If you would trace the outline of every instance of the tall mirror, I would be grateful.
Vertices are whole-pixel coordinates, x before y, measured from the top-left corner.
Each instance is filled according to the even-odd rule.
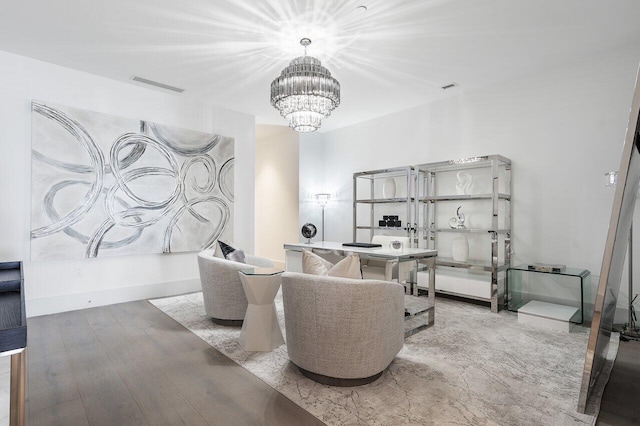
[[[640,179],[640,161],[638,125],[640,106],[640,90],[637,76],[636,83],[624,145],[615,194],[596,297],[586,356],[578,405],[578,411],[584,413],[590,405],[593,388],[605,385],[599,382],[608,380],[607,374],[602,374],[605,370],[614,317],[620,288],[622,273],[628,245],[628,241]]]

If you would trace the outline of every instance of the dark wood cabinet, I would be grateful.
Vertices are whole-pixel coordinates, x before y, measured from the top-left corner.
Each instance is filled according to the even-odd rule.
[[[25,377],[25,353],[27,333],[27,326],[25,308],[24,281],[22,266],[22,262],[2,262],[0,266],[0,355],[11,355],[10,425],[24,425]]]

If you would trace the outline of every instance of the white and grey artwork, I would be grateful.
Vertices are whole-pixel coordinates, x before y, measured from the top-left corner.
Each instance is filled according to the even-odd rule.
[[[155,123],[33,101],[32,106],[31,256],[32,260],[91,258],[107,256],[195,251],[209,247],[219,238],[233,241],[234,161],[234,138],[176,128]]]

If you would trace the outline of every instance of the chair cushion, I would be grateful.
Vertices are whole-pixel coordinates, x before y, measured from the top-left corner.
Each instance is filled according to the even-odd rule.
[[[303,273],[315,275],[339,277],[357,279],[362,279],[362,275],[359,254],[353,253],[347,256],[334,265],[321,257],[307,250],[302,250],[302,265]]]

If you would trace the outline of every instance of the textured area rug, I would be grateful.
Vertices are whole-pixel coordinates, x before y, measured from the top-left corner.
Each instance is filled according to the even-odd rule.
[[[218,326],[205,318],[202,293],[186,295],[149,301],[161,310],[268,384],[329,425],[581,425],[594,423],[594,417],[576,412],[589,329],[581,327],[569,334],[518,324],[516,315],[509,312],[494,314],[487,308],[461,302],[437,299],[435,325],[406,339],[404,347],[390,366],[376,382],[361,387],[343,388],[320,385],[304,377],[287,358],[286,344],[269,353],[244,352],[238,343],[240,328]],[[279,292],[276,303],[280,324],[284,332],[282,298]]]

